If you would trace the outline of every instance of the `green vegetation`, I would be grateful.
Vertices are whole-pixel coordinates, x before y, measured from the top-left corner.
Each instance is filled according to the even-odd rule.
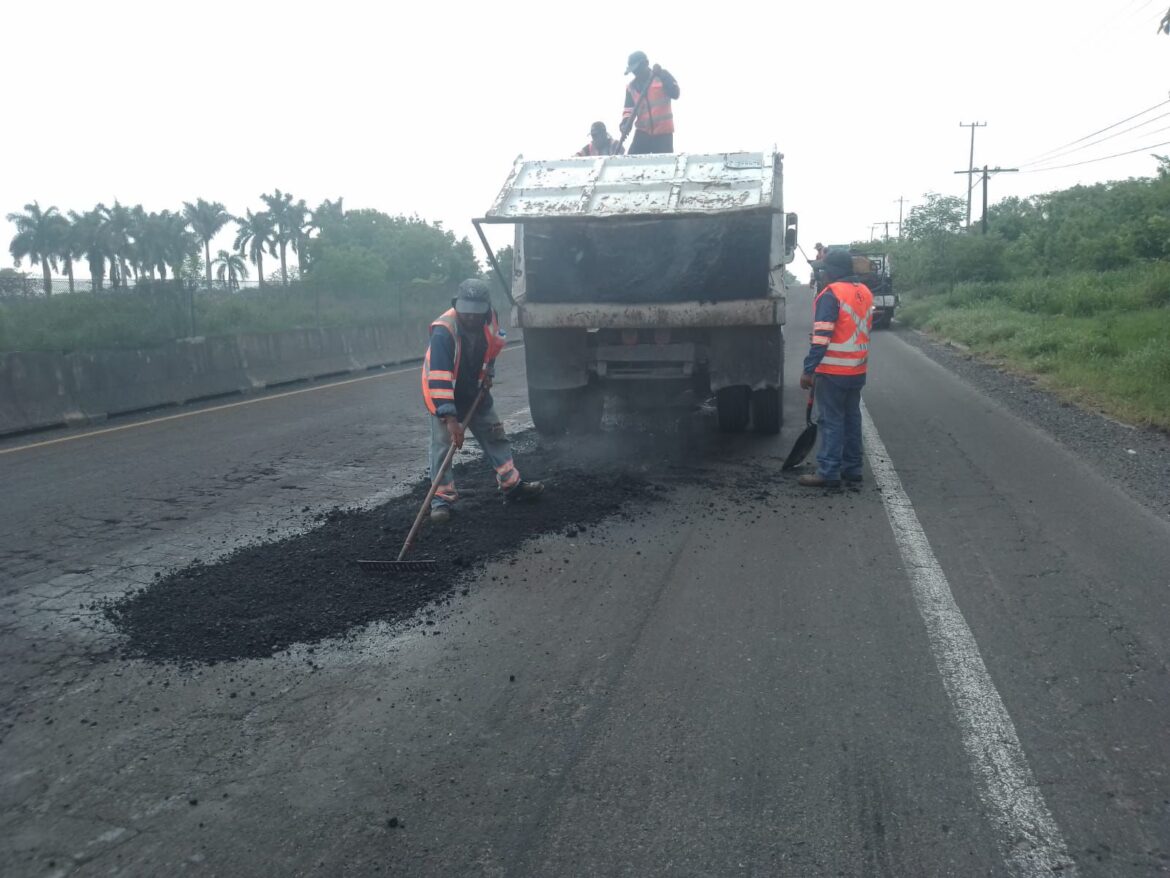
[[[287,330],[297,328],[354,326],[408,323],[431,319],[447,307],[454,294],[455,284],[420,282],[380,288],[378,295],[364,297],[321,295],[304,283],[245,290],[239,293],[216,291],[208,293],[165,284],[141,285],[120,295],[60,294],[51,298],[9,299],[0,304],[0,350],[78,350],[151,347],[179,337]],[[194,311],[195,331],[190,327]]]
[[[67,350],[151,345],[186,335],[276,330],[298,327],[358,325],[432,317],[448,303],[459,280],[481,273],[470,242],[418,217],[391,216],[372,210],[344,211],[342,199],[326,200],[314,210],[287,192],[277,191],[259,196],[266,209],[233,218],[219,202],[187,201],[182,212],[149,213],[138,207],[96,205],[90,212],[64,214],[34,202],[9,218],[18,228],[9,248],[18,268],[25,259],[42,270],[38,281],[9,269],[0,270],[0,350]],[[233,251],[221,250],[212,259],[211,240],[232,221],[236,227]],[[84,261],[90,270],[89,284],[74,284],[73,261]],[[278,287],[264,275],[264,256],[279,260]],[[55,291],[51,272],[66,270],[69,292]],[[250,276],[248,261],[255,265],[259,289],[241,290]],[[289,250],[297,261],[289,267]]]
[[[987,234],[981,234],[977,223],[970,233],[956,231],[966,207],[962,199],[928,194],[926,204],[911,211],[904,239],[889,246],[903,303],[899,318],[934,335],[954,340],[1015,370],[1038,377],[1042,383],[1075,402],[1100,408],[1128,422],[1170,429],[1170,163],[1163,159],[1157,176],[1070,189],[1025,199],[1007,199],[989,210]]]

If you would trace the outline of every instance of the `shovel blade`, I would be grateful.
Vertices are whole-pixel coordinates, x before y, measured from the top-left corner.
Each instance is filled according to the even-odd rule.
[[[803,462],[816,443],[817,435],[817,424],[813,423],[808,425],[798,437],[791,451],[782,466],[782,470],[790,470]]]
[[[433,559],[422,559],[418,560],[358,560],[357,564],[363,571],[374,572],[402,573],[409,572],[428,572],[436,570],[438,566],[438,561]]]

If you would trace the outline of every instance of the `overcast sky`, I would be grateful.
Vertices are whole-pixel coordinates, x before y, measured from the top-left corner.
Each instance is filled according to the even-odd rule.
[[[91,1],[5,3],[5,55],[0,100],[7,113],[0,178],[0,216],[33,201],[81,211],[101,201],[175,209],[198,196],[223,202],[232,214],[261,207],[258,195],[278,187],[311,204],[344,195],[345,206],[419,215],[475,239],[468,219],[487,210],[518,153],[536,159],[570,155],[586,142],[590,123],[600,118],[615,132],[621,113],[626,55],[640,48],[678,78],[682,98],[675,102],[675,150],[697,152],[779,148],[785,155],[785,207],[800,213],[802,244],[868,238],[872,222],[898,219],[898,196],[913,206],[927,190],[964,195],[970,133],[959,122],[988,122],[975,134],[975,164],[1029,167],[1024,162],[1169,99],[1170,38],[1155,32],[1168,0],[988,0],[970,4],[841,0],[714,3],[568,3],[501,0],[471,3],[267,2]],[[991,182],[992,200],[1154,172],[1155,162],[1143,148],[1132,156],[1060,170],[1002,175]],[[1100,136],[1149,120],[1143,127],[1049,163],[1064,164],[1170,141],[1170,103]],[[5,251],[13,226],[0,221]]]

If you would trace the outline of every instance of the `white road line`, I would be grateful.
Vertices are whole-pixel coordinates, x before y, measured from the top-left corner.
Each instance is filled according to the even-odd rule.
[[[954,599],[953,594],[873,422],[863,404],[863,439],[867,456],[904,563],[911,580],[914,598],[927,630],[930,647],[959,726],[963,742],[976,779],[978,792],[991,820],[1009,872],[1015,876],[1075,876],[1076,870],[1059,829],[1050,813],[1029,766],[1012,721],[990,677],[972,633]]]

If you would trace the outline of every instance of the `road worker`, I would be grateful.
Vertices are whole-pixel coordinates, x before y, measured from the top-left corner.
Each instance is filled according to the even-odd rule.
[[[590,142],[577,152],[575,156],[594,156],[617,155],[623,154],[624,149],[621,143],[610,136],[604,122],[598,121],[592,124],[590,131]]]
[[[431,324],[429,345],[422,369],[422,392],[429,414],[431,436],[429,458],[431,479],[439,469],[451,443],[461,449],[465,439],[462,421],[466,418],[481,387],[485,388],[485,395],[468,425],[488,461],[495,471],[498,488],[509,502],[530,500],[540,496],[544,486],[539,481],[523,481],[514,463],[510,445],[490,394],[494,372],[494,362],[505,346],[505,333],[500,329],[497,315],[492,307],[487,283],[477,278],[462,281],[452,307]],[[453,474],[447,470],[432,501],[430,519],[435,525],[448,522],[457,494]]]
[[[813,390],[819,413],[819,447],[816,473],[800,476],[799,483],[805,487],[836,488],[844,482],[851,487],[858,487],[863,480],[861,413],[861,390],[866,381],[869,341],[873,317],[873,294],[864,284],[850,279],[853,272],[852,257],[844,249],[826,252],[823,271],[828,282],[814,300],[814,320],[810,348],[800,379],[801,389]]]
[[[674,151],[673,142],[674,125],[671,100],[679,98],[679,85],[671,74],[656,64],[651,66],[645,52],[635,51],[629,56],[626,74],[633,74],[634,78],[626,87],[625,102],[620,129],[623,141],[633,129],[635,136],[628,154],[670,153]]]

